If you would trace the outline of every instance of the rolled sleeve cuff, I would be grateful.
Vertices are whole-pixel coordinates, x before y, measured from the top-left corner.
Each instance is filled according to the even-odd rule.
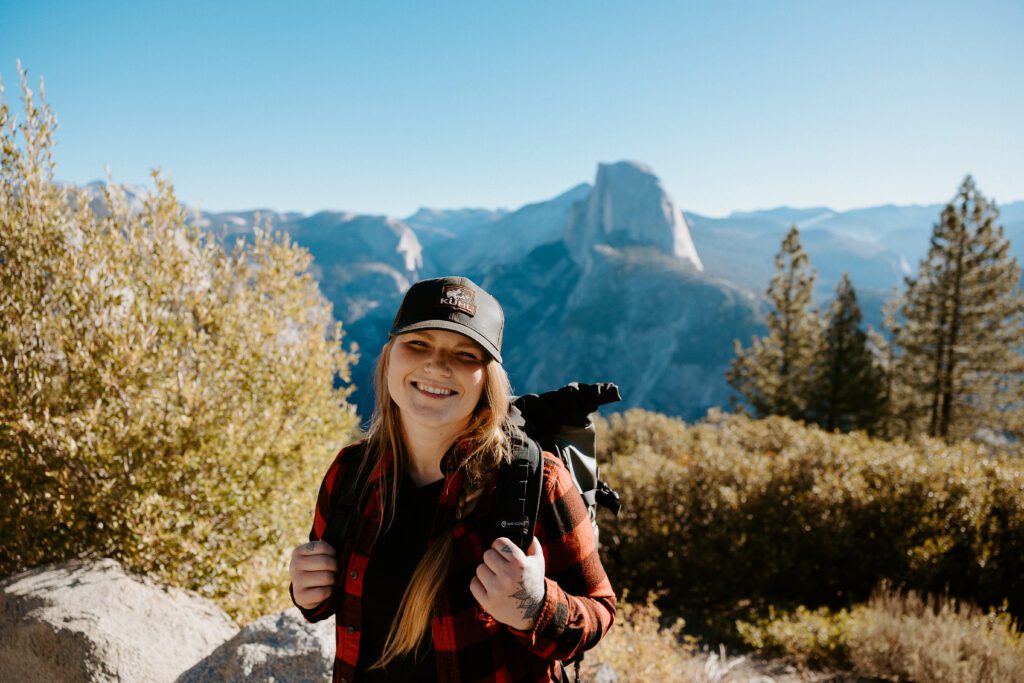
[[[322,620],[331,615],[331,597],[327,598],[315,607],[310,609],[304,608],[298,605],[295,600],[292,583],[290,581],[289,586],[289,594],[292,602],[306,620],[307,622],[314,623]]]

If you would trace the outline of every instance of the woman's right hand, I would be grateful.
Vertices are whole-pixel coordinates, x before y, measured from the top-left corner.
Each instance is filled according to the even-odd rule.
[[[302,608],[311,609],[319,605],[333,593],[338,566],[335,549],[328,543],[317,540],[298,546],[292,552],[289,568],[295,601]]]

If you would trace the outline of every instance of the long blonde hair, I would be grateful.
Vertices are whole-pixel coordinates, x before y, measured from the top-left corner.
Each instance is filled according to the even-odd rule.
[[[464,472],[463,486],[458,499],[456,517],[460,519],[474,508],[487,481],[487,474],[501,463],[512,459],[507,426],[511,388],[507,374],[501,364],[489,358],[485,363],[484,390],[465,430],[455,438],[456,456]],[[390,628],[381,657],[370,668],[383,668],[396,659],[419,650],[428,629],[439,590],[447,575],[451,555],[453,532],[449,530],[431,544],[415,569]],[[390,351],[395,341],[393,337],[382,349],[375,368],[375,408],[367,439],[366,455],[360,467],[374,468],[386,457],[390,457],[394,475],[387,480],[388,486],[377,488],[382,510],[382,527],[393,519],[401,477],[410,459],[403,441],[398,409],[389,393],[387,379]]]

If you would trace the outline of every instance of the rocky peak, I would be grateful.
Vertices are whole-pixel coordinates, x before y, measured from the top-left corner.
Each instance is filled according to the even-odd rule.
[[[566,230],[566,242],[574,260],[581,264],[589,264],[594,246],[607,245],[614,248],[632,246],[653,247],[667,254],[688,262],[700,272],[703,268],[682,213],[662,186],[661,182],[651,169],[635,162],[622,161],[610,164],[599,164],[594,188],[587,200],[574,205]]]

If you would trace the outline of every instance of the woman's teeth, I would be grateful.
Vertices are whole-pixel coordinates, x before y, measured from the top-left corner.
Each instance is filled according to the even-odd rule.
[[[419,383],[416,384],[418,389],[430,394],[440,396],[446,396],[454,393],[452,390],[440,387]]]

